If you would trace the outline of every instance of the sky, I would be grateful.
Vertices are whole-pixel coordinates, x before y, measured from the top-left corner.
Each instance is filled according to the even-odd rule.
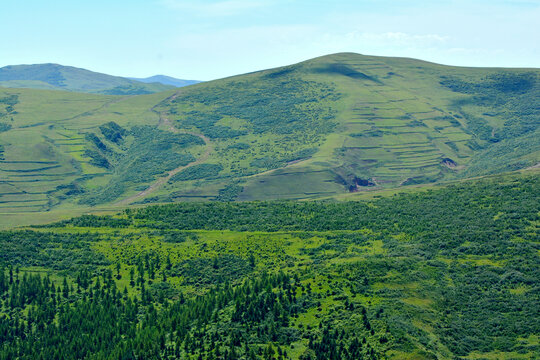
[[[433,0],[429,1],[403,0],[98,0],[87,1],[66,0],[0,0],[0,30],[3,35],[0,45],[0,66],[20,64],[51,63],[74,66],[118,76],[145,77],[157,74],[163,74],[183,79],[209,80],[286,65],[337,52],[353,52],[370,55],[410,57],[449,65],[503,67],[540,67],[540,0]]]

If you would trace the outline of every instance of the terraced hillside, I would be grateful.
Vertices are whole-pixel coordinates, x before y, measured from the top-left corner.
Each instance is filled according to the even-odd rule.
[[[179,96],[161,108],[181,128],[197,128],[216,141],[216,151],[210,160],[219,171],[212,175],[217,180],[192,182],[191,192],[183,182],[172,198],[185,199],[191,196],[206,196],[221,183],[237,184],[238,179],[243,190],[238,198],[244,200],[282,198],[313,198],[332,195],[342,192],[432,182],[511,170],[540,162],[540,145],[538,127],[540,123],[538,70],[480,69],[447,67],[415,60],[364,56],[353,54],[337,54],[282,68],[207,83],[185,89]]]
[[[134,186],[151,182],[158,175],[172,167],[191,162],[201,150],[203,141],[195,136],[183,134],[176,135],[170,132],[156,129],[160,118],[152,109],[154,105],[172,94],[166,93],[134,97],[109,96],[23,89],[0,90],[0,100],[5,108],[0,120],[6,127],[0,134],[1,153],[0,178],[0,211],[4,212],[3,218],[17,218],[20,213],[33,213],[46,212],[53,208],[70,210],[85,207],[81,202],[91,203],[103,196],[113,199],[123,192],[123,187]],[[96,189],[110,191],[111,195],[104,194]]]
[[[449,181],[534,166],[540,162],[540,85],[538,69],[488,69],[448,67],[411,59],[375,57],[352,54],[335,54],[284,67],[204,83],[150,95],[123,96],[23,89],[0,89],[0,210],[3,224],[27,222],[20,213],[35,214],[48,218],[99,208],[112,208],[130,203],[147,203],[186,200],[238,200],[330,198],[376,190],[398,189],[410,185]]]

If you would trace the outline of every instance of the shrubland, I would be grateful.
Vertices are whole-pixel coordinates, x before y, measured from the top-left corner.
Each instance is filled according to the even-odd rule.
[[[334,359],[426,359],[485,358],[532,359],[538,357],[538,312],[540,177],[535,172],[491,177],[361,202],[308,202],[186,203],[130,209],[113,216],[87,215],[44,226],[0,232],[0,254],[3,269],[0,273],[2,358],[71,358]]]

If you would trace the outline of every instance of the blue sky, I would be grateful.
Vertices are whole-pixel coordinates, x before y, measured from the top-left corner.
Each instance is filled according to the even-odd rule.
[[[390,0],[202,0],[94,0],[90,1],[62,0],[20,0],[2,2],[0,9],[0,29],[3,35],[0,47],[0,65],[54,62],[116,75],[142,77],[161,74],[187,79],[207,80],[294,63],[318,56],[343,51],[374,55],[412,57],[445,64],[472,66],[540,67],[540,0],[442,0],[422,1]]]

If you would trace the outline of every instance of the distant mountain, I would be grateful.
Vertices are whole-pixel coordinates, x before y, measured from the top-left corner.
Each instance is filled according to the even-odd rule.
[[[201,81],[193,80],[189,80],[179,79],[163,75],[155,75],[150,77],[144,78],[136,78],[130,77],[129,79],[145,83],[158,83],[166,85],[169,85],[177,87],[182,87],[199,83]]]
[[[39,89],[60,90],[76,92],[95,93],[114,95],[134,95],[154,93],[171,89],[173,86],[156,83],[150,84],[129,79],[90,71],[89,70],[56,64],[35,64],[33,65],[13,65],[0,68],[0,87],[15,88],[28,88]]]

